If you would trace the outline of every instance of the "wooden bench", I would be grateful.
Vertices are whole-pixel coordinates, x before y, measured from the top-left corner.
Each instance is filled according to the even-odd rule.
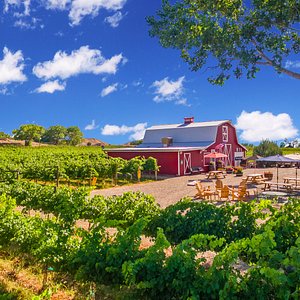
[[[287,191],[291,192],[292,190],[293,185],[292,184],[284,183],[268,182],[264,182],[264,186],[265,185],[263,189],[264,191],[269,190],[271,190],[271,187],[283,188],[284,189]]]
[[[204,172],[204,169],[201,167],[191,167],[190,170],[191,175],[192,174]]]

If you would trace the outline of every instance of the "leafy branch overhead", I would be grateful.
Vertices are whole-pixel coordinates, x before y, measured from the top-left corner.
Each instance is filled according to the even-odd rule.
[[[279,72],[300,80],[300,73],[288,69],[287,59],[295,58],[300,50],[300,23],[300,0],[253,0],[249,1],[235,0],[180,0],[172,4],[167,0],[163,0],[161,10],[157,12],[157,16],[148,17],[147,21],[150,26],[150,36],[159,38],[162,47],[179,49],[182,57],[190,66],[193,71],[204,70],[210,70],[211,74],[208,80],[214,84],[223,85],[226,80],[233,76],[238,78],[245,76],[249,79],[254,78],[256,73],[260,70],[261,66],[269,66]]]

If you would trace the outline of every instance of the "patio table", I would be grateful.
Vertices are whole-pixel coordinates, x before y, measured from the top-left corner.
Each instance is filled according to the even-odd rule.
[[[264,176],[261,174],[248,174],[246,178],[247,183],[255,183],[253,184],[261,183],[265,180]]]
[[[221,178],[225,178],[225,173],[224,175],[223,171],[209,171],[209,173],[207,175],[207,179],[213,178],[214,179]]]

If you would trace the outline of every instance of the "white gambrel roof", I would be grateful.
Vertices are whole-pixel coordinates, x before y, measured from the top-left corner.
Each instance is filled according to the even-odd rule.
[[[212,126],[216,127],[226,122],[232,123],[231,122],[230,120],[222,120],[220,121],[215,121],[199,122],[195,122],[187,124],[182,124],[184,123],[179,124],[175,124],[159,125],[155,125],[151,127],[147,128],[147,130],[153,130],[170,129],[187,128],[191,128],[208,127]]]
[[[151,127],[146,130],[143,142],[138,148],[156,148],[163,147],[161,139],[166,137],[170,137],[173,139],[173,143],[171,147],[198,147],[205,148],[215,142],[217,133],[218,126],[222,124],[227,122],[232,123],[228,120],[223,120],[221,121],[197,122],[186,124],[161,125]]]

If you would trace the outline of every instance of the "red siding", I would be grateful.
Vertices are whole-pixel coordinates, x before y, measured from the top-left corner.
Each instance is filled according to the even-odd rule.
[[[111,152],[108,150],[107,152],[109,156],[114,157],[120,157],[126,159],[130,159],[137,156],[141,156],[147,158],[151,156],[152,157],[156,158],[159,166],[161,166],[160,169],[159,173],[162,174],[174,175],[178,175],[178,152],[142,152],[144,153],[138,152]]]
[[[108,149],[108,155],[112,157],[120,157],[124,159],[130,159],[137,156],[142,156],[146,158],[153,157],[157,159],[158,163],[161,167],[159,173],[161,174],[174,175],[178,175],[178,152],[133,152],[135,151],[129,152],[110,152]],[[184,175],[184,153],[191,153],[191,167],[202,167],[206,170],[209,168],[204,166],[203,155],[201,150],[195,150],[191,151],[179,151],[180,176]]]

